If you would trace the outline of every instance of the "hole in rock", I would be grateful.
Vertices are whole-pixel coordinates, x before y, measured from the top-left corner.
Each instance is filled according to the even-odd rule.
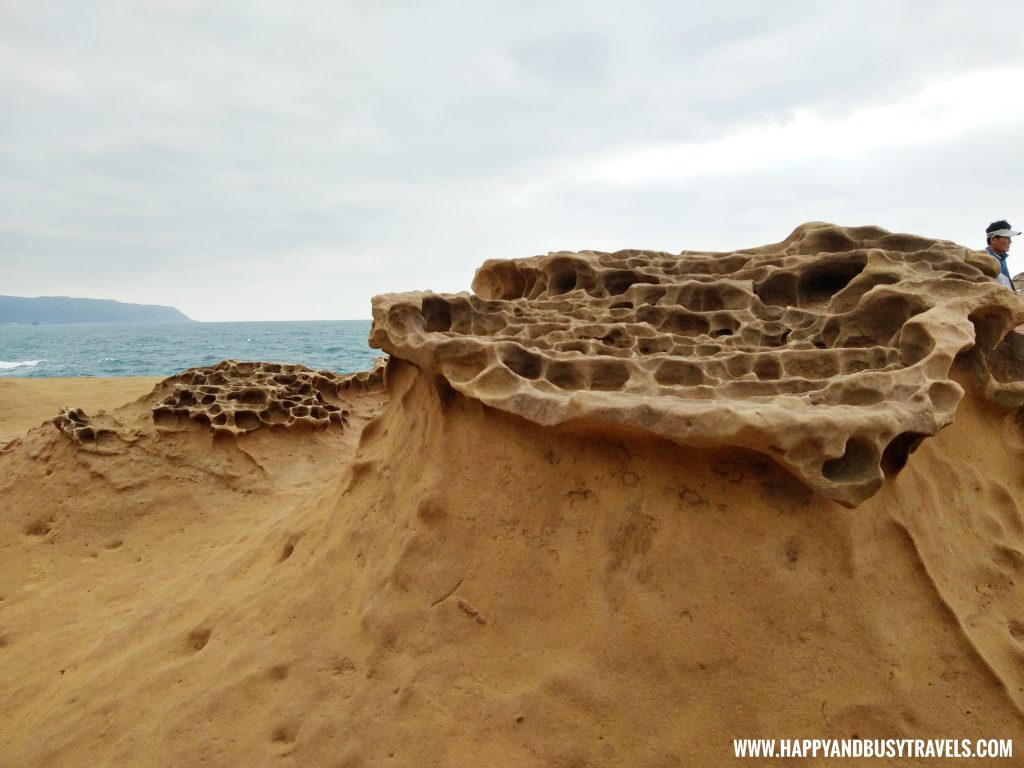
[[[782,369],[781,365],[777,357],[763,355],[758,357],[754,364],[753,371],[759,380],[776,380],[781,377]]]
[[[213,630],[206,628],[200,628],[192,631],[187,635],[186,642],[187,647],[194,652],[202,650],[209,641]]]
[[[251,431],[259,428],[262,423],[257,413],[246,410],[241,410],[234,413],[234,422],[236,427],[246,431]]]
[[[685,312],[673,312],[666,317],[662,326],[663,330],[680,335],[695,336],[706,334],[709,330],[709,325],[708,320],[702,317]]]
[[[451,407],[458,397],[458,392],[444,376],[439,375],[434,377],[433,381],[442,409],[446,410]],[[369,436],[365,428],[363,434]],[[375,426],[376,422],[370,425]],[[370,435],[373,435],[371,430]]]
[[[1024,335],[1011,330],[995,347],[989,355],[989,367],[994,380],[1003,383],[1015,382],[1024,380]]]
[[[585,379],[577,364],[564,361],[550,362],[547,368],[545,378],[556,387],[566,390],[577,390],[585,387]]]
[[[839,365],[834,352],[828,351],[824,353],[802,352],[789,354],[784,359],[784,367],[787,374],[791,376],[813,380],[832,378],[839,373]]]
[[[843,260],[815,266],[805,272],[798,280],[797,289],[800,306],[814,306],[826,303],[836,294],[842,290],[863,271],[867,262],[866,256],[855,259],[848,257]]]
[[[784,307],[797,306],[797,281],[794,274],[782,272],[776,272],[760,283],[754,285],[754,292],[764,305]]]
[[[629,380],[630,375],[628,370],[624,364],[609,361],[596,364],[591,368],[589,385],[591,390],[610,391],[620,390]]]
[[[905,367],[915,365],[930,355],[935,346],[934,340],[921,323],[906,323],[900,332],[898,343],[900,361]]]
[[[97,431],[96,436],[97,444],[100,448],[109,449],[115,448],[121,441],[119,436],[114,430],[102,429]]]
[[[485,299],[512,300],[525,297],[532,286],[532,281],[528,284],[526,278],[518,269],[514,262],[500,262],[486,265],[478,271],[472,285],[473,291],[479,296]]]
[[[424,319],[427,332],[446,332],[450,330],[452,322],[451,309],[449,303],[442,298],[434,296],[423,298],[422,305],[422,315]]]
[[[561,295],[575,290],[577,286],[577,275],[576,271],[571,264],[559,264],[553,268],[549,274],[549,293],[552,295]]]
[[[614,348],[625,349],[632,347],[634,343],[634,338],[621,327],[616,327],[612,329],[600,339],[601,343]]]
[[[616,271],[608,274],[604,279],[604,284],[610,296],[616,296],[626,292],[633,285],[642,283],[646,284],[650,284],[658,282],[654,278],[638,272],[626,271]]]
[[[282,547],[278,562],[283,562],[289,558],[294,553],[295,547],[299,539],[299,535],[295,534],[290,534]]]
[[[269,399],[267,392],[263,390],[255,388],[247,388],[240,391],[229,393],[228,398],[247,405],[260,406],[264,405]]]
[[[790,331],[788,330],[777,334],[771,334],[763,336],[761,343],[762,346],[772,348],[777,348],[785,346],[788,342]]]
[[[539,377],[543,368],[543,359],[540,355],[520,347],[510,347],[503,350],[501,354],[501,359],[508,368],[521,377],[532,380]]]
[[[864,303],[851,315],[844,318],[840,344],[844,347],[890,346],[909,319],[921,311],[921,307],[914,301],[902,296],[887,296],[880,299]],[[838,318],[831,318],[838,323]]]
[[[883,452],[881,460],[881,466],[884,473],[888,476],[896,475],[905,466],[910,454],[918,447],[926,435],[912,432],[906,432],[892,439]]]
[[[638,352],[642,355],[651,355],[666,352],[672,346],[670,341],[661,337],[655,337],[653,338],[642,338],[638,340],[637,345]]]
[[[929,387],[928,394],[933,406],[937,411],[942,412],[950,411],[956,408],[961,398],[962,392],[958,386],[950,382],[935,382]]]
[[[822,466],[822,473],[825,478],[835,483],[849,483],[869,480],[874,475],[879,462],[879,458],[872,444],[861,438],[852,437],[847,441],[844,454],[840,457],[825,461]]]
[[[693,311],[714,311],[723,309],[725,305],[721,293],[721,287],[692,283],[681,286],[677,298],[677,304]]]
[[[696,386],[704,384],[704,374],[700,367],[692,362],[679,360],[666,360],[655,373],[655,378],[658,383],[663,385]]]
[[[164,428],[171,428],[177,425],[178,421],[178,416],[169,408],[163,407],[159,407],[154,409],[152,414],[154,423],[156,426]]]

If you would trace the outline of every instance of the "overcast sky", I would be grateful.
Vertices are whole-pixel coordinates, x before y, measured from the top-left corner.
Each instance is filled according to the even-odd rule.
[[[984,225],[999,217],[1024,226],[1024,2],[864,0],[849,2],[521,0],[217,0],[0,0],[0,294],[78,296],[172,305],[199,321],[368,318],[373,294],[409,290],[465,291],[484,259],[523,257],[559,249],[737,249],[779,241],[800,223],[819,219],[850,226],[869,224],[984,248]],[[1024,271],[1023,249],[1010,257],[1011,272]]]

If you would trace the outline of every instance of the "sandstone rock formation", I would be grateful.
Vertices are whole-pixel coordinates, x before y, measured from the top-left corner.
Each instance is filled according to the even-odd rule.
[[[133,441],[134,435],[115,419],[103,413],[91,418],[83,409],[62,407],[52,422],[57,428],[74,442],[81,449],[98,453],[121,453]]]
[[[876,227],[843,228],[823,223],[803,224],[781,243],[731,253],[623,251],[614,253],[560,252],[525,259],[488,261],[476,273],[472,294],[441,295],[425,291],[375,297],[370,344],[442,378],[461,394],[543,425],[592,422],[644,430],[687,446],[742,446],[768,455],[817,491],[847,506],[855,506],[878,491],[885,476],[897,473],[920,441],[950,424],[964,389],[949,377],[954,357],[973,347],[972,370],[980,391],[1006,407],[1024,403],[1024,391],[1007,349],[1024,342],[1012,329],[1024,322],[1024,312],[1016,296],[995,283],[992,259],[953,243],[888,232]]]
[[[736,766],[733,739],[803,736],[852,740],[1013,738],[1024,721],[1024,463],[1024,338],[1009,329],[1021,320],[1012,294],[994,285],[974,251],[875,230],[808,225],[783,244],[732,254],[566,254],[485,265],[472,296],[407,295],[379,300],[375,340],[391,350],[383,392],[380,371],[335,379],[305,370],[288,389],[267,365],[229,363],[138,387],[130,396],[107,380],[62,380],[60,400],[84,406],[43,424],[25,407],[38,380],[0,380],[0,434],[17,435],[0,453],[0,762],[34,768],[292,765],[331,766]],[[307,395],[349,411],[347,428],[257,429],[236,439],[237,416],[212,424],[249,387],[288,408]],[[920,435],[921,445],[902,471],[854,510],[808,488],[805,482],[850,505],[864,486],[832,477],[845,445],[855,440],[883,472],[892,473]],[[198,401],[201,427],[186,406],[174,429],[154,425],[154,409],[187,391]],[[900,766],[934,766],[934,759],[895,759]]]
[[[218,432],[245,433],[264,427],[282,428],[343,426],[347,422],[348,412],[340,403],[340,397],[349,390],[368,391],[382,388],[383,366],[377,364],[372,371],[343,375],[324,370],[315,371],[299,364],[290,364],[226,360],[213,366],[190,369],[167,379],[156,388],[161,397],[152,410],[154,424],[163,429],[175,429],[184,421],[191,420]]]

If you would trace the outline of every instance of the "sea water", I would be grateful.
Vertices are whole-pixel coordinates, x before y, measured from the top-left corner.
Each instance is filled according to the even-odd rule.
[[[303,322],[147,323],[0,325],[0,377],[151,376],[169,376],[189,368],[210,365],[225,359],[297,363],[313,368],[345,373],[370,369],[374,358],[384,353],[368,347],[369,320]]]

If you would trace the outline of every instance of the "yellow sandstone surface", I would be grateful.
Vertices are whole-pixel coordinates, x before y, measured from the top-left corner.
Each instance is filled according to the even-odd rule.
[[[337,381],[313,372],[231,361],[117,393],[92,380],[67,380],[54,398],[34,380],[0,380],[0,395],[49,410],[45,425],[5,405],[0,433],[17,433],[0,454],[0,766],[260,766],[734,766],[733,738],[1018,738],[1010,765],[1021,765],[1024,700],[1024,522],[1021,506],[1024,427],[1020,406],[1019,308],[972,251],[877,230],[805,225],[783,244],[731,254],[682,254],[695,271],[676,274],[666,254],[560,254],[484,265],[471,295],[406,294],[377,298],[372,340],[392,355],[384,373]],[[857,760],[857,765],[935,765],[935,760]]]

